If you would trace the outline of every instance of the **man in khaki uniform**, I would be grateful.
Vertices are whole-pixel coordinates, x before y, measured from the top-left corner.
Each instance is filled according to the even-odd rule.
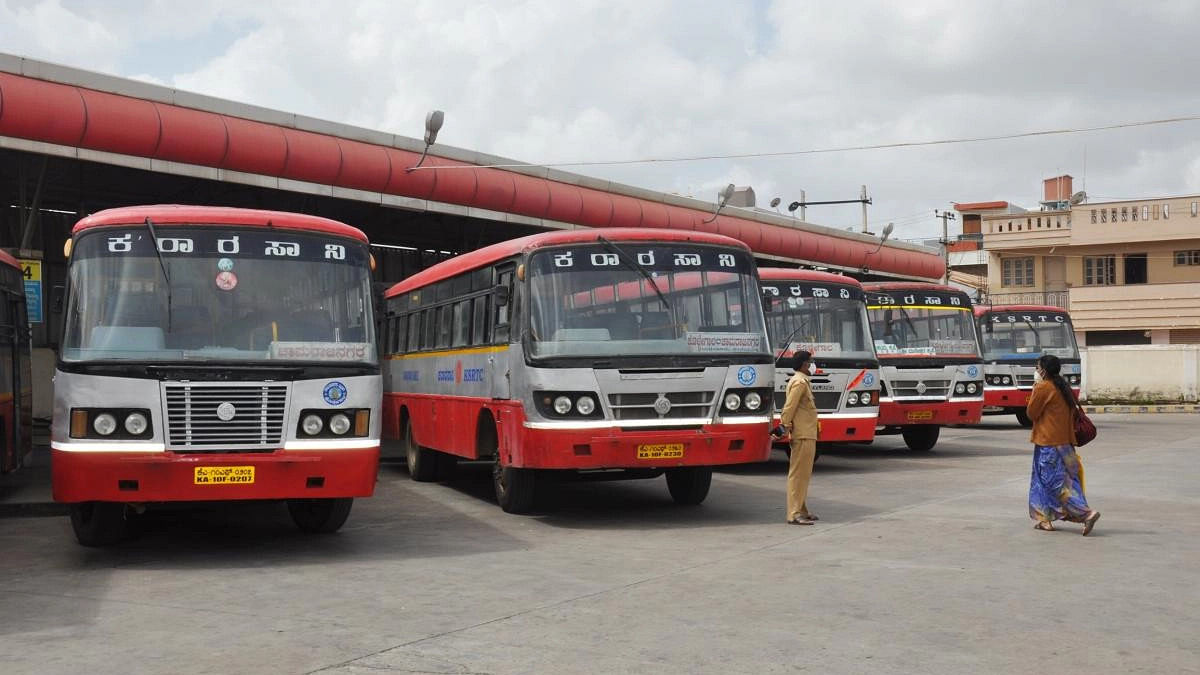
[[[787,523],[799,525],[810,525],[819,518],[809,512],[806,503],[806,496],[814,462],[819,423],[810,381],[811,352],[801,350],[795,353],[793,364],[795,374],[788,382],[785,402],[781,415],[781,425],[790,433],[790,462],[787,483]]]

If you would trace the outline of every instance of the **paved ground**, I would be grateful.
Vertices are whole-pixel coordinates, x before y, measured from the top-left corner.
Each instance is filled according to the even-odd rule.
[[[1092,504],[1104,513],[1093,536],[1081,538],[1072,524],[1053,534],[1033,531],[1024,511],[1030,461],[1026,432],[1003,418],[985,428],[947,430],[934,453],[910,454],[895,437],[819,459],[810,504],[824,519],[814,528],[783,525],[784,458],[717,474],[709,500],[697,509],[673,506],[662,481],[560,485],[540,515],[506,516],[488,499],[487,472],[473,469],[450,485],[412,484],[400,466],[385,466],[376,498],[358,502],[346,528],[337,535],[313,538],[294,533],[281,506],[257,505],[163,513],[148,518],[142,538],[106,551],[75,546],[65,517],[0,518],[0,672],[13,673],[370,673],[645,672],[1200,672],[1200,499],[1196,467],[1200,421],[1189,415],[1098,416],[1101,438],[1083,451]]]

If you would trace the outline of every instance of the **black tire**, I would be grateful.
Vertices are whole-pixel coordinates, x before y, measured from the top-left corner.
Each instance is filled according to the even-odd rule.
[[[534,470],[503,466],[498,456],[493,465],[493,485],[498,504],[507,513],[521,514],[529,512],[533,506],[536,487],[536,474]]]
[[[419,482],[429,482],[437,479],[438,469],[437,454],[433,450],[417,445],[413,437],[412,426],[410,422],[406,425],[404,443],[407,467],[412,479]]]
[[[932,425],[921,425],[905,427],[902,432],[903,437],[906,444],[909,449],[916,452],[923,452],[931,450],[937,443],[940,433],[940,426]]]
[[[353,498],[325,498],[323,499],[298,499],[288,500],[287,504],[288,510],[296,526],[302,531],[310,533],[332,533],[341,528],[349,516],[353,502]]]
[[[682,467],[666,470],[666,478],[669,492],[677,505],[698,505],[704,501],[710,489],[712,476],[712,467]]]
[[[127,533],[126,505],[122,503],[104,502],[84,502],[70,505],[69,512],[73,530],[79,544],[90,547],[100,547],[113,544],[121,540]]]
[[[1033,426],[1032,420],[1029,417],[1025,409],[1017,408],[1014,413],[1019,423],[1022,427],[1029,428]]]

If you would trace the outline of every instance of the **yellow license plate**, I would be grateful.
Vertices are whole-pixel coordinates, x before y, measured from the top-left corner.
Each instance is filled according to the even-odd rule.
[[[194,469],[194,484],[199,485],[246,484],[252,484],[255,480],[255,466],[201,466]]]
[[[682,458],[684,455],[684,444],[678,443],[676,444],[644,444],[638,446],[637,453],[638,459],[667,459]]]
[[[924,421],[933,419],[933,411],[925,410],[921,411],[908,411],[906,417],[908,421]]]

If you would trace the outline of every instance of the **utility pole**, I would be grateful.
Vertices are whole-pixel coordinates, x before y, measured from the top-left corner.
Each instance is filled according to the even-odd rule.
[[[945,211],[940,211],[935,209],[935,217],[941,218],[943,223],[943,236],[941,240],[945,267],[945,271],[943,279],[943,283],[948,283],[950,270],[949,261],[949,255],[948,220],[955,220],[956,216],[953,212]]]
[[[869,202],[867,195],[867,189],[865,185],[861,185],[861,189],[860,198],[862,206],[862,233],[868,233],[868,226],[867,205]]]
[[[806,223],[806,193],[803,189],[800,192],[800,220]]]

